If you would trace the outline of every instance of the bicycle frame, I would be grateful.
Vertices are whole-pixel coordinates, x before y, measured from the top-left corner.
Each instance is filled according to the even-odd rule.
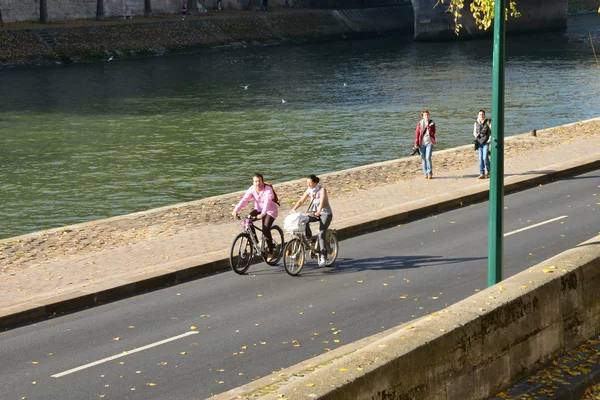
[[[316,258],[320,249],[320,247],[318,239],[312,240],[312,237],[308,238],[304,232],[291,232],[293,238],[299,239],[302,243],[306,251],[310,251],[311,258]]]
[[[264,239],[263,230],[255,225],[254,226],[254,222],[258,219],[251,217],[243,217],[242,223],[243,230],[248,233],[251,239],[253,246],[254,252],[256,256],[261,256],[264,250],[263,247],[265,241]],[[259,246],[258,240],[258,236],[256,230],[260,231],[262,240]],[[237,218],[242,219],[238,214]]]

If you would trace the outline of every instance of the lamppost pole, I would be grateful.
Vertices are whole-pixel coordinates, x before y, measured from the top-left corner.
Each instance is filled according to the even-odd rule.
[[[488,287],[502,281],[503,241],[503,205],[504,189],[503,185],[504,167],[504,112],[505,60],[505,0],[495,0],[494,23],[493,64],[492,89],[492,129],[491,152],[491,171],[489,205],[488,278]]]

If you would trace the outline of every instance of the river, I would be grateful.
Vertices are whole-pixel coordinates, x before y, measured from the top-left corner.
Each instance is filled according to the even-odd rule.
[[[269,181],[277,182],[408,156],[421,109],[429,109],[437,127],[438,150],[471,143],[472,124],[479,108],[491,109],[492,39],[439,43],[415,43],[409,35],[390,36],[315,44],[216,48],[192,54],[65,66],[0,71],[0,238],[173,204],[244,189],[250,185],[252,172],[262,172]],[[570,17],[567,31],[506,37],[505,136],[597,117],[600,110],[600,73],[587,37],[588,29],[598,35],[600,17],[595,14]]]

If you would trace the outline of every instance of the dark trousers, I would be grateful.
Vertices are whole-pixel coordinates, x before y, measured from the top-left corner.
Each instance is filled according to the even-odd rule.
[[[262,0],[261,9],[261,11],[263,11],[263,7],[264,7],[264,11],[267,12],[268,10],[268,0]]]
[[[261,221],[262,221],[262,233],[266,240],[267,248],[267,252],[272,253],[274,248],[274,244],[270,230],[273,224],[275,219],[271,216],[267,214],[265,214]],[[250,215],[256,216],[260,214],[257,210],[253,210]]]
[[[316,217],[309,214],[309,223],[312,222],[319,221],[319,231],[318,238],[320,249],[320,254],[326,257],[327,252],[325,240],[326,232],[332,221],[333,215],[331,214],[321,214],[321,217]],[[306,233],[308,237],[312,236],[310,228],[308,223],[306,226]]]

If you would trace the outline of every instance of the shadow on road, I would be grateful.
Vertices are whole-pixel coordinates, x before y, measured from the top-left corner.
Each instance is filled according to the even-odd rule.
[[[415,255],[411,256],[389,256],[374,258],[355,259],[349,258],[339,258],[333,266],[328,268],[319,268],[316,263],[310,263],[302,270],[302,275],[308,275],[314,273],[323,273],[330,274],[351,273],[369,270],[397,270],[435,266],[439,266],[476,261],[485,260],[487,257],[472,257],[450,258],[440,256]]]

